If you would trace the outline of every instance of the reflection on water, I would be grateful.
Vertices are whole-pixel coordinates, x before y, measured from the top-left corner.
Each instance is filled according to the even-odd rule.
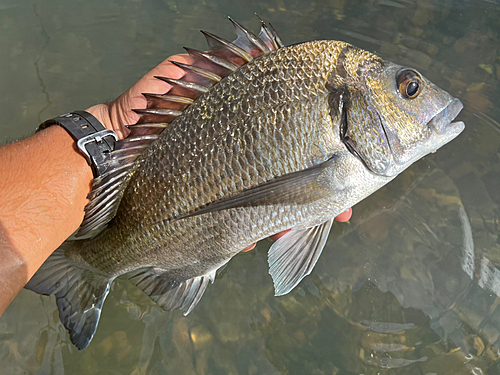
[[[489,291],[493,292],[495,295],[500,296],[500,270],[496,267],[494,265],[486,256],[482,256],[481,263],[480,276],[478,281],[478,285],[482,288]]]
[[[278,0],[254,3],[223,0],[215,2],[170,0],[160,3],[131,0],[102,2],[92,1],[39,2],[21,3],[11,0],[0,5],[0,44],[4,52],[0,59],[0,81],[5,92],[0,101],[3,117],[2,142],[31,133],[40,120],[115,97],[168,54],[181,52],[181,46],[204,48],[199,27],[228,38],[234,34],[224,16],[229,15],[251,28],[257,28],[254,12],[273,24],[287,44],[314,39],[342,39],[379,54],[386,59],[418,68],[427,77],[463,101],[466,130],[457,140],[410,168],[395,181],[355,207],[352,222],[336,225],[315,270],[289,295],[275,299],[267,267],[267,242],[260,243],[255,251],[237,256],[218,276],[195,310],[186,318],[180,312],[164,313],[128,281],[118,280],[105,303],[99,328],[91,345],[81,353],[74,348],[59,320],[54,297],[41,297],[23,290],[0,320],[0,363],[7,374],[342,374],[500,374],[500,359],[500,162],[500,5],[494,1],[434,0],[328,1]]]
[[[358,223],[358,227],[335,242],[335,254],[328,253],[342,270],[325,271],[320,273],[325,288],[341,295],[348,293],[353,301],[341,308],[333,305],[333,309],[346,320],[359,337],[349,357],[356,360],[349,363],[348,369],[355,373],[366,373],[364,368],[367,364],[376,366],[375,373],[381,368],[394,369],[404,366],[403,374],[413,370],[417,373],[465,373],[466,369],[487,368],[490,362],[498,357],[498,335],[485,335],[478,328],[490,323],[492,334],[500,328],[484,317],[494,315],[496,307],[489,291],[480,289],[477,282],[471,282],[470,256],[473,249],[471,238],[471,228],[454,183],[443,171],[434,166],[429,167],[423,162],[411,169],[418,183],[393,204],[383,203],[384,208],[375,210],[381,214]],[[339,247],[351,247],[355,237],[362,242],[357,258],[364,259],[365,263],[361,269],[349,254],[349,260],[345,259],[346,255]],[[360,302],[353,302],[358,294],[364,295]],[[381,221],[384,228],[390,223],[389,230],[381,232]],[[460,272],[464,265],[468,267],[466,272]],[[391,250],[391,246],[397,246],[398,252]],[[387,189],[402,189],[393,185]],[[354,333],[348,336],[350,341],[355,337]],[[395,196],[386,191],[381,194]],[[477,306],[478,300],[484,301]]]
[[[474,251],[474,247],[473,236],[471,227],[469,219],[465,211],[461,205],[459,211],[459,216],[463,231],[463,248],[462,263],[461,261],[462,268],[471,279],[473,279],[475,262]]]

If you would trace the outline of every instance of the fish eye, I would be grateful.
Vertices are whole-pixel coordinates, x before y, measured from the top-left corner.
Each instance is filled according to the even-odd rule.
[[[413,99],[417,97],[421,91],[422,87],[422,80],[418,72],[410,69],[402,69],[397,73],[396,78],[396,83],[399,91],[402,96],[407,99]]]

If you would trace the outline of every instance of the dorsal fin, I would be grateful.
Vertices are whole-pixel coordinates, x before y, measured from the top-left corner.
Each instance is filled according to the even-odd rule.
[[[234,44],[231,43],[222,38],[208,32],[202,30],[201,32],[205,35],[207,43],[210,48],[210,53],[221,57],[239,66],[244,65],[249,62],[254,58],[250,54],[243,49]]]
[[[270,28],[268,28],[264,21],[257,16],[259,18],[261,25],[261,29],[258,38],[264,42],[269,49],[270,50],[276,50],[284,46],[279,37],[274,30],[270,24]]]
[[[109,154],[107,162],[107,171],[95,179],[92,186],[92,191],[89,195],[90,202],[86,207],[84,220],[76,235],[78,237],[100,229],[106,225],[115,215],[118,209],[123,193],[136,166],[135,161],[142,153],[159,135],[166,127],[200,96],[205,93],[222,79],[257,57],[283,47],[283,44],[271,25],[267,26],[261,19],[261,32],[257,36],[229,17],[236,30],[238,37],[233,42],[229,42],[208,32],[202,31],[206,38],[210,51],[206,52],[185,48],[190,57],[190,65],[172,61],[174,65],[184,70],[185,74],[181,79],[175,79],[164,77],[155,77],[170,84],[171,88],[168,93],[162,94],[143,93],[147,101],[147,108],[134,110],[141,117],[135,125],[128,126],[131,132],[127,138],[116,143],[114,151]]]
[[[271,51],[270,50],[265,43],[252,33],[241,25],[229,17],[229,19],[233,24],[237,32],[238,38],[232,43],[237,46],[243,49],[247,52],[254,58]]]
[[[284,47],[284,45],[281,39],[273,27],[272,24],[269,24],[269,28],[273,36],[275,41],[278,46],[276,49],[278,49]]]

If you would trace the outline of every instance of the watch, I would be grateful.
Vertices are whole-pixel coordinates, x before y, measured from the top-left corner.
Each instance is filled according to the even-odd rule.
[[[43,130],[52,125],[58,125],[64,128],[73,138],[76,142],[78,148],[85,157],[93,172],[94,178],[100,176],[106,171],[107,167],[105,163],[107,154],[114,150],[115,144],[118,140],[117,134],[112,130],[107,129],[92,115],[85,111],[74,111],[51,119],[46,121],[40,125],[37,131]]]

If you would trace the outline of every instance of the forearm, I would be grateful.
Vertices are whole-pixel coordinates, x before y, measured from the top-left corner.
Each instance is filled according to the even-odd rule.
[[[84,216],[84,210],[93,177],[91,169],[77,149],[74,141],[64,129],[58,126],[51,127],[24,140],[0,147],[0,315],[15,296],[54,250],[78,228]],[[102,104],[86,109],[92,114],[107,128],[115,131],[120,138],[124,138],[128,132],[124,125],[136,123],[139,117],[131,108],[146,108],[146,100],[141,92],[165,93],[170,86],[166,83],[153,77],[157,75],[178,78],[184,74],[182,70],[165,61],[143,77],[130,89],[110,104]],[[173,58],[182,62],[187,62],[188,56],[177,56]]]
[[[93,177],[92,172],[86,161],[77,149],[74,141],[64,129],[58,126],[54,126],[23,140],[0,147],[0,160],[2,160],[2,170],[0,183],[0,252],[2,259],[0,266],[0,314],[51,253],[78,228],[83,218],[85,206]]]

